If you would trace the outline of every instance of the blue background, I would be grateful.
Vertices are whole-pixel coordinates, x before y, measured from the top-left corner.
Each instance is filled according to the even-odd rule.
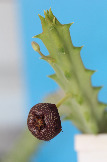
[[[25,51],[26,75],[30,101],[28,112],[30,108],[41,100],[43,96],[57,89],[58,85],[52,80],[45,76],[53,73],[53,69],[44,61],[40,59],[39,53],[34,52],[31,46],[31,41],[36,41],[40,46],[42,52],[47,56],[48,52],[43,44],[40,40],[36,39],[32,39],[32,35],[33,36],[42,32],[42,29],[38,14],[43,15],[44,10],[51,8],[54,14],[62,24],[74,22],[70,29],[72,41],[75,46],[80,46],[84,45],[84,46],[81,52],[81,56],[84,64],[86,68],[98,71],[92,75],[92,85],[97,86],[103,85],[104,86],[99,93],[98,98],[99,100],[107,103],[107,0],[64,0],[66,1],[59,0],[55,1],[55,0],[24,0],[20,0],[21,7],[20,9],[22,22],[23,32],[23,39],[24,37],[23,43]],[[61,133],[55,138],[49,142],[45,143],[38,152],[38,155],[34,155],[31,157],[31,161],[44,162],[42,161],[51,162],[76,162],[76,154],[74,151],[74,135],[79,131],[69,122],[64,122],[62,125],[63,129],[63,133]]]

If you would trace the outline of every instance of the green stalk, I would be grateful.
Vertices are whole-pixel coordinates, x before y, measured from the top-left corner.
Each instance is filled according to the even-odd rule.
[[[70,99],[68,98],[73,96],[70,94],[68,94],[64,96],[56,105],[57,109],[58,108],[68,99]]]
[[[40,38],[48,50],[49,54],[48,56],[43,55],[40,51],[40,49],[39,45],[33,42],[33,46],[34,50],[38,52],[42,57],[45,60],[51,65],[55,72],[56,73],[49,76],[49,77],[57,82],[62,89],[64,90],[65,94],[72,94],[72,95],[67,102],[69,102],[69,108],[71,109],[72,115],[71,114],[65,117],[65,118],[69,118],[83,133],[93,133],[95,134],[101,132],[106,132],[107,130],[107,129],[102,128],[103,125],[106,125],[107,117],[104,116],[106,104],[102,103],[99,102],[97,98],[98,93],[101,88],[102,87],[92,87],[91,82],[91,75],[96,71],[92,71],[85,68],[83,64],[81,59],[80,52],[83,47],[84,46],[78,47],[74,47],[71,40],[69,29],[70,27],[73,23],[67,24],[61,24],[53,14],[51,10],[44,12],[45,18],[40,15],[39,16],[41,21],[43,32],[40,34],[33,37],[34,38]],[[65,98],[64,101],[62,99],[63,104],[66,104]]]

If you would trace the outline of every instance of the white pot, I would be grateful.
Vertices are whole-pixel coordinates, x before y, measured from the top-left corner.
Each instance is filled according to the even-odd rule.
[[[75,149],[77,153],[78,158],[78,162],[107,162],[107,134],[100,134],[98,135],[76,135],[75,138]]]

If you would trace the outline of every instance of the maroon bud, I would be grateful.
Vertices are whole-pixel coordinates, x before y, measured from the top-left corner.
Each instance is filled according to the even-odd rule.
[[[60,133],[62,129],[61,124],[60,116],[59,115],[58,110],[55,104],[47,103],[39,103],[32,107],[29,113],[27,121],[28,128],[35,137],[41,140],[48,141],[50,140]]]

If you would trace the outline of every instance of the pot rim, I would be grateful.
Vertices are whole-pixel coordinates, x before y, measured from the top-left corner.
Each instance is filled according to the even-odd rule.
[[[107,135],[106,133],[104,134],[99,134],[95,135],[91,134],[81,134],[75,135],[75,150],[78,151],[97,151],[95,150],[100,151],[104,150],[107,151]]]

